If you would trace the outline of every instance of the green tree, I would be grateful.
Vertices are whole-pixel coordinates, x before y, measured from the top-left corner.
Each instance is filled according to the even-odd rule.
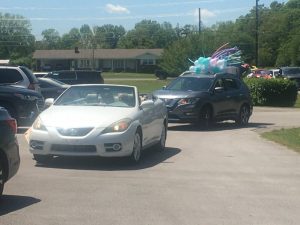
[[[116,48],[121,37],[122,38],[125,34],[126,32],[124,27],[122,26],[117,26],[109,24],[105,24],[107,25],[99,26],[95,26],[94,29],[95,34],[95,38],[97,45],[97,47],[104,48],[108,48],[112,49]]]
[[[52,28],[44,30],[42,33],[41,33],[43,37],[41,43],[41,47],[44,49],[60,49],[60,44],[61,38],[58,31]]]
[[[134,29],[127,32],[127,34],[123,37],[120,40],[118,47],[123,48],[164,48],[177,39],[176,33],[171,24],[167,23],[159,24],[158,22],[150,20],[143,20],[136,24]]]
[[[31,60],[31,56],[34,50],[34,45],[35,39],[31,32],[31,25],[29,21],[23,17],[19,15],[15,15],[6,13],[4,14],[0,13],[0,58],[5,59],[10,59],[12,64],[21,64],[25,65],[30,66]]]
[[[69,32],[63,35],[61,39],[61,43],[60,45],[62,49],[73,49],[80,46],[81,39],[81,35],[79,29],[75,28],[72,28]]]
[[[193,65],[189,60],[195,61],[201,56],[203,56],[203,48],[204,48],[201,35],[197,34],[192,34],[188,36],[175,41],[164,50],[161,61],[159,65],[163,70],[169,73],[174,75],[178,75],[185,71],[189,69],[189,67]],[[211,54],[212,52],[208,53]]]

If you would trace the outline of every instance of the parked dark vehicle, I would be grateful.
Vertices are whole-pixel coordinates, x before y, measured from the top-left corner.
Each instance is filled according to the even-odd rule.
[[[40,93],[40,89],[38,81],[34,74],[27,67],[21,66],[0,66],[0,84],[5,84],[14,86],[19,87],[28,88],[26,89],[34,90]]]
[[[104,82],[103,78],[100,71],[82,70],[64,70],[60,71],[56,71],[50,72],[45,76],[43,77],[50,78],[63,82],[67,84],[103,84]]]
[[[17,120],[18,124],[22,126],[31,125],[31,124],[39,113],[44,107],[44,99],[41,94],[35,91],[23,88],[6,85],[0,85],[0,106],[6,108],[10,115]]]
[[[16,174],[19,168],[20,162],[19,147],[16,136],[17,128],[17,124],[15,119],[10,116],[6,109],[0,107],[0,196],[2,195],[5,182],[6,182]]]
[[[283,67],[279,69],[279,76],[283,76],[282,77],[296,82],[297,84],[298,89],[300,90],[300,67]]]
[[[168,78],[166,77],[177,77],[172,74],[169,74],[169,73],[163,70],[157,70],[155,71],[155,75],[158,79],[163,80]]]
[[[68,88],[71,86],[64,83],[51,78],[38,78],[39,83],[41,88],[41,92],[44,98],[44,99],[49,98],[56,98]]]
[[[169,119],[170,122],[189,122],[196,123],[206,128],[212,121],[234,120],[238,124],[244,126],[248,124],[248,121],[252,113],[252,103],[249,90],[242,80],[235,75],[226,73],[222,73],[213,75],[200,75],[190,72],[186,72],[174,80],[162,90],[158,90],[153,93],[154,96],[164,100],[167,106]]]

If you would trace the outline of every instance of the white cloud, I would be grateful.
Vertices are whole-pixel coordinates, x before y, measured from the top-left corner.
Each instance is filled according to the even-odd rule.
[[[128,14],[131,12],[125,7],[123,7],[119,5],[107,4],[106,5],[106,11],[110,13],[120,13],[120,14],[124,13]]]
[[[206,9],[201,9],[201,20],[207,20],[216,16],[217,15],[213,12]],[[194,16],[197,21],[199,17],[199,11],[197,8],[194,12]]]

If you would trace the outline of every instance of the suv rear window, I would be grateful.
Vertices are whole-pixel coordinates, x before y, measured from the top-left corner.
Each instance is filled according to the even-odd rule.
[[[22,81],[23,79],[22,75],[20,74],[18,70],[14,69],[4,68],[6,69],[0,69],[0,83],[16,83]]]
[[[286,75],[292,74],[290,75],[295,74],[300,74],[300,67],[298,68],[286,68],[282,69],[283,76],[284,75],[285,75],[288,74]]]

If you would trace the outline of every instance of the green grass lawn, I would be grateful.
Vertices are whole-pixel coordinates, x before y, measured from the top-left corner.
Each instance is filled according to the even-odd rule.
[[[164,86],[168,84],[171,81],[169,80],[155,80],[157,79],[151,80],[121,80],[115,79],[117,80],[111,79],[108,80],[104,83],[115,84],[128,85],[137,86],[138,89],[140,93],[150,93],[155,90],[160,89]]]
[[[172,79],[172,78],[165,80],[158,80],[154,74],[133,73],[121,73],[103,72],[102,75],[104,79],[104,83],[109,84],[115,84],[126,85],[137,86],[138,89],[140,93],[150,93],[155,90],[160,89],[164,86],[168,84]]]
[[[148,78],[156,79],[156,76],[154,74],[138,73],[130,73],[122,72],[118,73],[112,72],[103,72],[101,73],[104,79],[146,79],[144,78],[150,79]]]
[[[263,137],[267,139],[283,145],[288,147],[300,153],[300,128],[294,128],[290,129],[284,129],[276,130],[269,132],[263,133],[262,136]]]

